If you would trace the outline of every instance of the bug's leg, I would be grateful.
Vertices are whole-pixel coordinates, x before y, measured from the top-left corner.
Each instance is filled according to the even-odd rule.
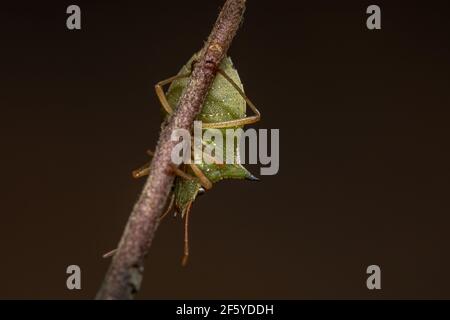
[[[147,162],[147,163],[139,168],[132,171],[132,176],[137,179],[142,177],[148,175],[150,171],[150,162]]]
[[[170,170],[171,172],[180,177],[187,180],[191,180],[195,179],[195,178],[177,167],[175,165],[171,165]]]
[[[192,163],[191,163],[187,165],[189,165],[196,176],[200,181],[200,183],[204,189],[203,193],[212,188],[212,182],[206,177],[202,171],[196,164]],[[202,157],[207,157],[210,163],[215,163],[220,166],[220,165],[214,157],[212,157],[206,153],[203,153]],[[192,148],[192,154],[194,154],[197,149],[196,150],[194,140],[192,137],[191,142]],[[202,145],[205,145],[203,139],[202,141]]]
[[[137,169],[133,170],[132,172],[132,176],[137,179],[138,178],[140,178],[149,174],[150,170],[150,162],[147,162],[147,163]],[[151,150],[147,150],[147,154],[151,157],[155,156],[154,155],[154,154]]]
[[[185,214],[184,243],[184,251],[181,264],[183,265],[181,266],[186,266],[187,264],[188,259],[189,255],[189,236],[188,232],[189,226],[189,217],[192,205],[192,201],[190,201],[187,206]]]
[[[176,194],[172,193],[169,203],[169,204],[166,209],[164,213],[158,218],[158,222],[161,222],[172,210],[174,206],[175,199],[175,195]]]
[[[212,187],[212,182],[206,177],[202,171],[196,164],[192,163],[191,163],[187,165],[189,165],[196,176],[199,180],[199,181],[203,188],[204,188],[207,190],[211,189]]]
[[[261,117],[261,115],[259,111],[249,98],[245,94],[237,84],[222,70],[218,68],[218,73],[226,79],[238,92],[242,96],[246,102],[250,107],[255,114],[256,115],[244,117],[246,118],[227,121],[212,123],[203,123],[202,126],[204,128],[226,128],[246,125],[255,123],[259,121]]]
[[[149,174],[150,172],[150,161],[143,166],[133,171],[132,174],[134,178],[140,178]],[[174,165],[170,165],[170,172],[174,174],[187,180],[191,180],[195,178],[194,177],[188,174]]]
[[[140,178],[149,174],[150,172],[150,162],[147,162],[146,164],[139,168],[133,171],[132,174],[134,178]],[[190,180],[194,179],[195,178],[186,173],[185,172],[174,165],[171,165],[170,171],[178,176],[179,176],[185,179]],[[150,157],[154,157],[154,152],[150,151],[152,150],[147,150],[147,155],[148,153]]]
[[[172,114],[173,110],[169,103],[168,103],[167,99],[163,90],[163,86],[168,84],[174,81],[182,78],[189,77],[191,73],[190,72],[188,73],[174,76],[159,82],[155,85],[155,90],[159,100],[161,104],[165,110],[168,114]]]
[[[114,249],[102,255],[102,258],[108,258],[114,256],[117,251],[117,249]]]

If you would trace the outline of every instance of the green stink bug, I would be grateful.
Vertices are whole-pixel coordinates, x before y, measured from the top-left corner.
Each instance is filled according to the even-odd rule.
[[[226,128],[241,128],[245,125],[254,123],[260,120],[260,114],[252,102],[246,97],[241,80],[229,57],[225,57],[221,63],[216,76],[204,102],[202,110],[196,119],[202,121],[202,130],[213,128],[220,130],[224,136]],[[192,163],[183,164],[178,168],[173,167],[173,172],[177,175],[168,207],[160,219],[170,212],[174,206],[185,221],[185,227],[184,252],[182,264],[186,264],[189,253],[188,236],[188,226],[190,209],[197,196],[212,188],[213,184],[224,179],[239,179],[258,180],[235,159],[235,163],[219,163],[212,161],[206,162],[202,161],[196,164]],[[156,84],[155,89],[162,106],[167,114],[171,114],[176,107],[190,76],[193,66],[199,55],[195,54],[181,69],[177,75]],[[149,171],[149,163],[133,172],[133,176],[137,178],[147,175]],[[246,107],[247,103],[256,115],[246,117]],[[164,95],[163,85],[172,84]],[[214,144],[213,140],[204,144]]]

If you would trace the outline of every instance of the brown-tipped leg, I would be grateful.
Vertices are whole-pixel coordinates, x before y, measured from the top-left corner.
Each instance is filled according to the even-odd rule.
[[[189,202],[186,209],[185,218],[184,238],[184,251],[181,264],[182,264],[183,267],[187,265],[189,254],[189,236],[188,232],[189,228],[189,217],[191,209],[192,204],[192,200],[191,202]]]
[[[132,176],[137,179],[147,175],[150,173],[150,166],[151,162],[149,162],[139,168],[132,171]],[[154,155],[154,154],[151,150],[147,150],[147,154],[151,157],[155,156]]]
[[[150,173],[150,166],[151,162],[149,162],[137,169],[132,171],[132,176],[137,179],[147,175]],[[185,179],[190,180],[194,179],[195,178],[191,176],[180,169],[174,165],[171,165],[170,170],[170,172]],[[146,152],[151,156],[153,156],[153,152],[149,150]]]
[[[104,258],[108,258],[114,256],[117,251],[117,249],[114,249],[104,254],[103,255],[102,257]]]
[[[133,178],[137,179],[147,175],[150,173],[150,162],[147,163],[141,167],[137,169],[132,171],[132,174]]]
[[[193,180],[194,178],[194,177],[188,174],[174,165],[172,164],[170,168],[170,171],[176,175],[184,179],[189,180]]]
[[[228,121],[219,122],[213,123],[203,123],[202,126],[204,128],[226,128],[246,125],[255,123],[259,121],[261,117],[261,115],[259,111],[249,98],[245,94],[239,86],[222,70],[218,68],[218,73],[224,77],[238,92],[244,99],[249,106],[256,115],[245,117],[245,118]]]
[[[189,77],[191,73],[186,73],[188,74],[183,74],[174,76],[159,82],[155,85],[155,90],[159,100],[161,104],[165,110],[168,114],[172,114],[173,110],[166,98],[163,88],[163,86],[172,82],[178,79]]]
[[[204,174],[200,168],[196,165],[192,163],[189,164],[189,165],[194,173],[197,177],[199,180],[201,185],[207,190],[211,189],[212,187],[212,183]]]

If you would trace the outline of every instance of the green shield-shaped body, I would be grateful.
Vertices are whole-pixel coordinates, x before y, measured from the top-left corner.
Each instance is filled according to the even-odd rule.
[[[201,120],[204,123],[214,123],[239,119],[246,117],[246,104],[245,100],[229,81],[218,73],[203,104],[202,112],[198,115],[197,120]],[[197,165],[211,182],[215,183],[223,179],[242,179],[254,177],[239,163],[238,146],[236,145],[233,150],[236,154],[233,164],[208,164],[204,162],[197,164]],[[175,205],[178,210],[183,216],[190,201],[194,201],[201,187],[198,179],[188,180],[177,176],[175,183]],[[173,81],[166,94],[167,100],[174,110],[189,80],[188,76]],[[221,70],[226,73],[239,88],[243,91],[243,86],[237,71],[234,67],[230,58],[225,56],[220,66]],[[191,72],[192,62],[197,59],[197,53],[182,68],[178,74],[188,74]],[[225,162],[226,156],[226,140],[225,129],[214,129],[219,131],[222,135],[223,145],[223,162]],[[188,168],[186,172],[194,176],[193,172]],[[214,141],[209,141],[205,144],[214,144]]]

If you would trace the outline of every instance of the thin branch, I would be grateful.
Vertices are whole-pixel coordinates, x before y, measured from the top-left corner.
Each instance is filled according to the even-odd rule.
[[[170,172],[172,150],[176,142],[171,141],[171,134],[174,129],[190,129],[196,116],[200,113],[204,100],[216,75],[217,69],[226,54],[240,24],[245,8],[245,0],[227,0],[223,7],[211,33],[201,52],[200,58],[196,64],[187,86],[179,102],[178,107],[173,115],[168,119],[168,123],[162,129],[150,168],[150,173],[140,197],[134,207],[103,283],[97,295],[96,299],[132,299],[139,289],[142,281],[144,269],[144,259],[149,250],[156,230],[158,226],[158,218],[163,211],[173,183],[174,177]]]

